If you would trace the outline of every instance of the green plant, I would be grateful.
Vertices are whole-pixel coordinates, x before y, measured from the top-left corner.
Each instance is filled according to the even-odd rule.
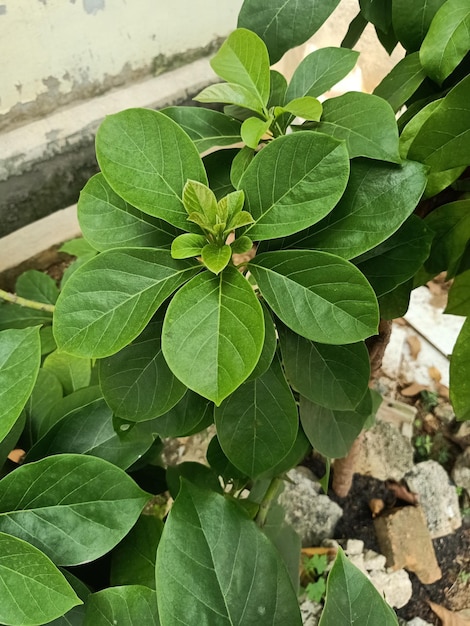
[[[340,0],[244,1],[237,28],[211,62],[222,83],[206,88],[196,99],[226,104],[224,112],[204,108],[170,107],[160,112],[135,108],[107,117],[97,133],[96,150],[101,172],[86,184],[79,201],[79,220],[87,244],[77,243],[79,259],[59,290],[46,276],[31,272],[19,278],[15,295],[0,292],[9,303],[0,308],[0,451],[3,461],[16,444],[27,452],[23,466],[4,465],[0,488],[1,622],[6,624],[81,623],[96,626],[121,621],[139,624],[301,624],[296,595],[300,545],[276,501],[283,474],[299,462],[312,446],[328,459],[344,457],[373,412],[369,358],[380,319],[390,320],[406,312],[411,289],[445,269],[454,280],[446,312],[468,315],[470,204],[463,179],[470,160],[469,14],[466,0],[416,1],[411,12],[406,0],[360,1],[360,10],[341,47],[318,50],[303,59],[289,83],[269,65],[318,29]],[[363,621],[391,626],[397,620],[378,593],[340,551],[329,576],[321,626],[346,626]],[[400,40],[408,53],[371,94],[352,92],[320,103],[318,99],[351,70],[359,56],[351,48],[369,20],[388,51]],[[217,432],[208,449],[208,466],[185,464],[164,471],[159,464],[160,437],[186,436],[215,422]],[[451,360],[451,398],[458,419],[470,419],[469,359],[470,327],[465,321]],[[168,488],[176,500],[163,525],[160,508],[145,505]],[[95,584],[75,566],[98,559],[103,571]]]
[[[328,559],[326,555],[322,554],[315,554],[310,557],[303,555],[302,562],[302,566],[306,575],[306,579],[305,591],[307,598],[315,602],[319,603],[324,599],[326,590],[326,570],[328,563]]]
[[[414,439],[414,445],[417,453],[420,460],[425,460],[429,459],[432,451],[433,446],[433,442],[432,437],[428,434],[419,434]]]

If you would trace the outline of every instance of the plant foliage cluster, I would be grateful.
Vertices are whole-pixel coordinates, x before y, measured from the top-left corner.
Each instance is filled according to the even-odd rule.
[[[0,308],[0,562],[0,623],[13,626],[30,626],[48,623],[98,626],[116,623],[173,626],[180,624],[261,624],[298,626],[301,622],[297,599],[299,543],[275,499],[282,475],[314,448],[328,459],[344,457],[361,430],[372,421],[378,398],[369,390],[370,365],[365,340],[377,334],[380,319],[390,320],[406,312],[411,290],[444,270],[453,281],[446,312],[466,316],[470,307],[470,205],[467,169],[470,164],[470,8],[467,0],[363,0],[340,48],[316,49],[301,62],[289,82],[271,67],[289,49],[307,40],[341,3],[337,0],[244,0],[238,26],[210,62],[221,81],[204,89],[195,99],[200,103],[219,103],[219,108],[173,106],[160,111],[132,109],[107,117],[97,133],[96,150],[100,171],[82,190],[77,212],[85,240],[72,242],[65,249],[79,258],[64,276],[60,291],[49,277],[31,270],[17,279],[16,296],[36,302],[36,309],[5,302]],[[393,612],[340,551],[330,574],[321,626],[397,623]],[[389,53],[400,43],[407,53],[371,94],[351,92],[335,98],[319,99],[354,68],[359,54],[352,49],[369,21]],[[191,435],[215,423],[216,432],[207,452],[208,466],[187,463],[165,470],[160,466],[161,438]],[[470,419],[470,325],[466,320],[451,359],[451,398],[458,419]],[[89,589],[85,564],[92,561],[105,572],[97,588]],[[168,488],[176,500],[164,523],[157,496]],[[16,445],[27,452],[19,467],[5,459]]]

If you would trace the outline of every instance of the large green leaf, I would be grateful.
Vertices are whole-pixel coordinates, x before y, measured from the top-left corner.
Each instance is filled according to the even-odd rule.
[[[208,103],[223,103],[250,110],[262,115],[263,113],[263,107],[259,100],[257,94],[240,85],[232,83],[222,83],[208,86],[197,95],[193,99],[199,102]]]
[[[155,433],[158,433],[162,437],[181,437],[190,435],[196,432],[199,432],[208,426],[213,422],[213,404],[205,398],[188,389],[182,399],[164,415],[152,420],[151,425]]]
[[[235,391],[215,411],[215,421],[219,442],[228,459],[241,471],[248,476],[255,478],[276,466],[280,459],[287,455],[294,444],[298,428],[298,415],[296,403],[283,374],[277,357],[269,369],[259,377],[242,385]]]
[[[132,585],[108,588],[90,595],[86,601],[86,611],[83,626],[126,626],[160,626],[158,614],[157,600],[155,592],[147,587],[136,584]]]
[[[81,191],[77,209],[80,226],[85,237],[96,250],[102,251],[113,248],[122,247],[153,247],[160,248],[169,247],[179,231],[164,221],[146,214],[132,206],[115,193],[101,173],[92,177]]]
[[[250,375],[247,380],[252,380],[263,374],[269,367],[272,363],[277,346],[277,336],[271,313],[266,306],[262,304],[265,326],[265,334],[263,348],[260,357],[256,366]]]
[[[294,333],[281,324],[278,329],[284,365],[289,383],[298,392],[313,402],[331,409],[342,410],[350,410],[355,408],[359,403],[367,390],[370,376],[370,367],[368,351],[363,343],[334,346],[312,342]]]
[[[41,368],[39,371],[33,390],[25,408],[27,416],[27,434],[29,438],[29,442],[32,444],[47,431],[48,427],[47,417],[62,399],[63,395],[63,388],[58,379],[53,373]]]
[[[340,0],[273,0],[268,3],[263,0],[244,0],[238,19],[238,26],[250,29],[259,35],[267,45],[271,63],[275,63],[283,56],[286,51],[303,43],[315,33],[331,14],[338,5]]]
[[[304,233],[292,238],[296,248],[317,248],[347,258],[353,258],[376,246],[392,235],[410,215],[418,204],[426,184],[426,170],[421,164],[411,161],[405,161],[402,166],[393,165],[366,159],[355,159],[351,165],[351,174],[347,188],[339,203],[327,217]]]
[[[16,448],[25,427],[26,421],[26,414],[24,410],[20,415],[19,419],[17,419],[5,437],[0,443],[0,469],[3,467],[10,453]],[[23,439],[21,445],[23,448],[24,446]]]
[[[52,321],[52,313],[28,308],[18,305],[0,301],[0,331],[8,329],[22,329],[37,325],[50,324]]]
[[[7,436],[18,419],[33,389],[39,371],[41,352],[39,333],[39,327],[25,329],[11,329],[0,332],[0,442]]]
[[[457,419],[462,420],[470,420],[470,361],[469,357],[470,351],[470,318],[467,318],[461,330],[454,347],[450,363],[450,397]]]
[[[79,389],[89,385],[91,377],[91,359],[72,356],[55,350],[45,358],[43,365],[44,370],[53,374],[60,382],[64,390],[65,394],[69,394]]]
[[[446,0],[413,0],[412,4],[409,0],[393,0],[392,5],[392,17],[393,29],[398,39],[405,49],[412,52],[418,51],[427,33],[433,18],[439,8],[443,5]]]
[[[290,82],[286,93],[285,100],[287,102],[295,98],[306,96],[318,97],[330,89],[338,82],[344,78],[354,67],[359,56],[358,52],[344,48],[327,47],[316,50],[305,57],[298,66],[295,71]]]
[[[295,332],[307,338],[321,343],[332,344],[354,343],[376,333],[378,322],[378,311],[376,299],[372,289],[362,274],[348,261],[330,254],[316,251],[294,250],[260,254],[250,263],[249,267],[266,301],[280,319]]]
[[[78,356],[105,357],[115,353],[139,335],[157,309],[170,294],[200,270],[200,266],[196,261],[172,259],[169,251],[146,248],[131,248],[105,251],[82,266],[69,278],[57,302],[54,318],[54,332],[57,343],[61,350]]]
[[[404,316],[408,309],[411,291],[413,290],[413,279],[409,279],[408,281],[397,286],[395,289],[380,297],[379,304],[380,315],[382,319],[391,320]]]
[[[161,346],[161,334],[163,315],[156,315],[140,336],[135,339],[133,343],[123,349],[116,354],[101,361],[99,369],[100,383],[106,401],[118,417],[137,422],[148,420],[168,412],[184,395],[186,388],[173,374],[169,368],[163,356]]]
[[[28,270],[20,275],[16,282],[15,289],[17,295],[27,299],[48,304],[55,304],[59,294],[59,290],[56,285],[55,281],[49,276],[43,272],[35,270]]]
[[[171,106],[160,111],[172,119],[181,126],[193,141],[200,153],[216,146],[227,146],[241,141],[240,131],[241,127],[240,122],[218,111],[201,107],[177,106]]]
[[[362,626],[398,626],[398,621],[394,612],[386,603],[379,592],[375,588],[365,574],[363,573],[346,558],[340,547],[335,562],[328,577],[326,601],[319,624],[319,626],[350,626],[354,624]]]
[[[396,113],[411,96],[415,93],[426,77],[426,75],[421,65],[418,51],[406,56],[395,65],[374,90],[374,95],[379,96],[387,101]]]
[[[230,171],[235,156],[241,151],[237,149],[222,149],[224,150],[215,151],[204,157],[203,162],[206,169],[210,187],[218,200],[219,200],[235,190],[230,179]]]
[[[219,441],[217,435],[214,435],[209,444],[206,454],[206,458],[209,465],[216,473],[218,475],[222,477],[225,483],[233,481],[235,485],[239,481],[244,485],[249,482],[248,477],[241,471],[232,464],[223,451]]]
[[[181,201],[182,190],[187,180],[192,179],[207,184],[205,171],[196,147],[186,133],[172,120],[160,112],[144,109],[129,109],[105,118],[98,131],[96,141],[97,159],[104,176],[115,192],[127,202],[148,214],[162,219],[184,230],[190,230],[191,226]]]
[[[218,276],[206,271],[193,279],[176,293],[169,306],[163,324],[162,343],[163,353],[171,370],[186,386],[218,404],[238,387],[253,370],[260,356],[264,338],[264,321],[262,309],[248,281],[234,267],[228,267]]]
[[[370,94],[355,92],[350,92],[338,97],[326,100],[323,104],[323,114],[320,122],[314,125],[315,129],[345,141],[351,158],[360,156],[399,163],[400,159],[398,148],[398,130],[393,110],[390,105],[381,98]]]
[[[349,162],[347,150],[343,143],[323,134],[303,131],[279,138],[267,145],[251,163],[245,171],[239,183],[239,188],[245,192],[246,208],[256,221],[244,231],[254,240],[260,240],[286,236],[304,229],[320,220],[332,210],[342,195],[347,183],[349,172]]]
[[[314,449],[327,458],[341,458],[346,456],[353,443],[361,431],[371,414],[372,408],[371,394],[368,390],[355,410],[342,411],[332,410],[314,403],[302,396],[300,400],[300,416],[303,429]]]
[[[172,626],[176,623],[192,626],[196,624],[215,624],[253,626],[265,623],[275,626],[301,626],[301,619],[297,599],[286,570],[276,549],[255,523],[249,520],[238,505],[223,496],[184,482],[177,499],[169,515],[158,550],[156,567],[157,595],[161,622],[162,626]]]
[[[55,566],[48,557],[27,542],[10,535],[0,532],[0,619],[2,624],[10,626],[34,626],[47,623],[63,614],[81,602],[62,574]]]
[[[57,455],[37,462],[24,465],[9,474],[0,481],[0,530],[28,541],[48,555],[56,564],[75,565],[96,559],[109,551],[123,538],[134,524],[148,498],[148,494],[142,491],[124,471],[101,459],[78,455]]]
[[[425,220],[426,225],[436,233],[433,241],[429,258],[425,264],[426,270],[435,275],[442,271],[447,270],[449,279],[455,276],[470,238],[470,199],[453,202],[440,206],[427,216]]]
[[[85,607],[83,603],[81,605],[74,607],[62,616],[48,623],[48,626],[83,626],[83,622],[85,614]],[[85,584],[65,569],[59,568],[64,575],[67,581],[80,599],[84,602],[90,594],[91,592]]]
[[[467,0],[447,0],[439,9],[432,20],[429,30],[425,37],[420,50],[420,60],[428,76],[440,84],[451,74],[470,49],[470,6]]]
[[[447,306],[445,310],[445,313],[457,315],[470,316],[470,269],[455,277],[449,292]]]
[[[392,22],[392,0],[359,0],[361,11],[365,18],[384,33],[388,33]]]
[[[428,118],[423,124],[411,144],[408,151],[408,158],[423,162],[431,167],[434,172],[468,165],[470,161],[470,76],[467,76],[450,91],[439,103]]]

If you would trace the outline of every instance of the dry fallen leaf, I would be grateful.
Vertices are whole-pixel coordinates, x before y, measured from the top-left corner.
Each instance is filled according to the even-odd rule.
[[[409,335],[406,340],[408,344],[410,352],[410,355],[415,361],[421,350],[421,342],[417,336],[413,335]]]
[[[450,396],[449,395],[449,388],[446,386],[442,384],[438,383],[437,387],[437,391],[440,397],[444,398],[448,401]]]
[[[416,383],[412,383],[412,384],[405,388],[400,391],[401,395],[405,397],[412,397],[417,395],[422,391],[428,389],[428,387],[424,385]]]
[[[418,494],[412,492],[404,485],[392,480],[389,480],[385,482],[386,486],[395,496],[397,498],[414,505],[418,504],[419,500]]]
[[[429,601],[428,603],[432,611],[438,616],[442,623],[442,626],[470,626],[470,620],[462,617],[455,613],[450,611],[442,606]]]
[[[378,516],[384,509],[385,508],[385,504],[383,500],[379,498],[374,498],[370,500],[369,501],[369,507],[372,513],[372,517],[374,518]]]
[[[442,378],[442,374],[441,373],[436,367],[432,366],[428,368],[428,372],[431,378],[437,383],[439,383]]]
[[[23,461],[26,454],[25,450],[19,449],[14,449],[9,453],[8,458],[12,462],[17,464],[21,464]]]

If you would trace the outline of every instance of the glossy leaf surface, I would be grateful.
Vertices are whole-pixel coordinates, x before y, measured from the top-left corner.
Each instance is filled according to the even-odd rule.
[[[400,42],[407,51],[418,51],[427,33],[433,18],[437,11],[446,0],[415,0],[412,4],[407,0],[393,0],[392,5],[392,19],[394,31]]]
[[[124,626],[160,626],[156,596],[155,592],[147,587],[135,584],[124,586],[107,588],[90,595],[86,602],[86,611],[83,626],[114,626],[118,624]]]
[[[419,53],[415,52],[406,56],[395,65],[374,90],[373,94],[379,96],[387,101],[396,113],[403,105],[416,91],[426,77],[419,58]]]

